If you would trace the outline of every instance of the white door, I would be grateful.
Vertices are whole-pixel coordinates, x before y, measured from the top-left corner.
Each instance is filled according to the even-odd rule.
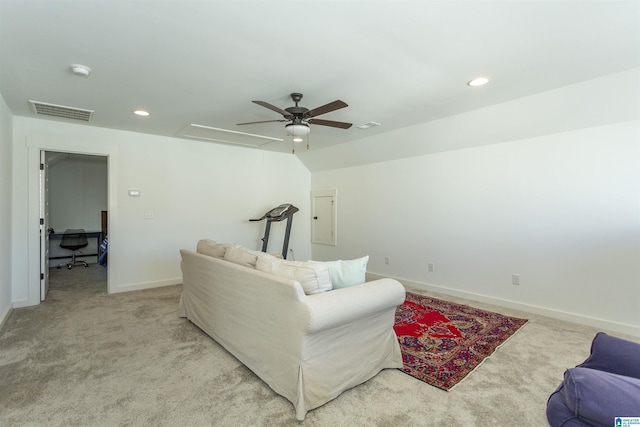
[[[311,192],[311,231],[312,243],[331,245],[337,245],[337,240],[336,224],[337,214],[337,190],[316,190]]]
[[[39,175],[40,199],[40,275],[41,291],[40,300],[44,301],[48,292],[49,286],[49,235],[48,231],[49,227],[49,220],[48,189],[49,191],[47,168],[46,155],[46,151],[40,151],[40,171]]]

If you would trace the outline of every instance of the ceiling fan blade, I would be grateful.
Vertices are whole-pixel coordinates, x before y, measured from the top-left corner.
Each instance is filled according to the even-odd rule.
[[[274,120],[258,121],[241,123],[235,124],[238,125],[246,125],[263,123],[280,122],[285,122],[289,120],[279,119],[281,120]]]
[[[309,111],[304,114],[305,118],[315,117],[323,114],[343,108],[349,105],[340,100],[337,100],[322,106]]]
[[[292,117],[292,114],[286,111],[264,101],[258,101],[254,100],[252,102],[258,105],[262,106],[278,113],[282,115],[286,118],[288,118]]]
[[[344,129],[349,129],[352,125],[351,123],[341,122],[329,120],[317,119],[311,119],[307,122],[314,125],[318,125],[334,127]]]

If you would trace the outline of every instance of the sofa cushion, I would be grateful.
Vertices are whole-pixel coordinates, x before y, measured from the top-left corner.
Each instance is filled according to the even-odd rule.
[[[251,268],[255,268],[256,264],[257,257],[264,254],[262,252],[251,250],[239,245],[230,245],[225,252],[224,259],[231,262],[247,267]]]
[[[635,378],[640,378],[640,343],[630,341],[600,332],[594,338],[592,343],[590,355],[579,367],[589,368],[621,375],[629,376]]]
[[[369,255],[361,258],[350,260],[341,260],[322,262],[321,263],[328,266],[331,282],[333,289],[343,288],[364,283]]]
[[[310,295],[325,292],[332,289],[328,267],[320,263],[303,262],[278,259],[272,256],[266,256],[262,255],[257,258],[256,265],[256,269],[262,271],[275,274],[298,281],[302,286],[305,294]]]
[[[614,417],[637,417],[640,406],[640,379],[614,374],[593,369],[578,367],[566,370],[563,386],[559,391],[567,407],[576,417],[586,421],[590,425],[613,425]]]
[[[569,409],[565,403],[563,394],[564,390],[563,382],[561,383],[557,390],[549,397],[547,404],[546,413],[549,426],[554,427],[585,427],[585,423],[575,416],[574,412]]]
[[[200,239],[197,244],[196,252],[206,255],[218,258],[224,258],[226,251],[229,246],[228,244],[222,244],[210,239]]]

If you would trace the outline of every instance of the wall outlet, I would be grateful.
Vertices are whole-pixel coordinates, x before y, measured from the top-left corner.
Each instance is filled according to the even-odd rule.
[[[430,272],[434,272],[434,263],[430,263],[432,262],[428,263],[428,271]]]
[[[512,284],[515,285],[520,285],[520,275],[518,274],[513,274],[512,277]]]
[[[386,265],[390,265],[390,257],[386,256],[388,257],[385,257],[385,263]]]

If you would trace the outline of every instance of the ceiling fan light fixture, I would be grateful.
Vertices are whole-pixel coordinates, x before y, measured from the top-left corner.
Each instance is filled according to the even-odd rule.
[[[310,128],[308,124],[304,123],[299,123],[293,124],[293,123],[285,126],[285,131],[286,129],[287,134],[294,137],[294,141],[299,142],[295,140],[310,133]],[[302,141],[302,139],[299,140]]]
[[[353,123],[340,122],[331,120],[319,119],[315,117],[349,106],[343,101],[337,100],[311,110],[305,107],[298,106],[303,94],[295,92],[290,94],[295,106],[282,109],[267,102],[258,100],[252,102],[282,115],[284,119],[272,120],[268,120],[239,123],[236,125],[247,125],[272,122],[290,122],[285,127],[286,134],[292,137],[292,153],[295,154],[295,144],[304,141],[304,137],[307,136],[307,149],[310,148],[309,140],[310,128],[309,124],[345,129],[349,129]]]

